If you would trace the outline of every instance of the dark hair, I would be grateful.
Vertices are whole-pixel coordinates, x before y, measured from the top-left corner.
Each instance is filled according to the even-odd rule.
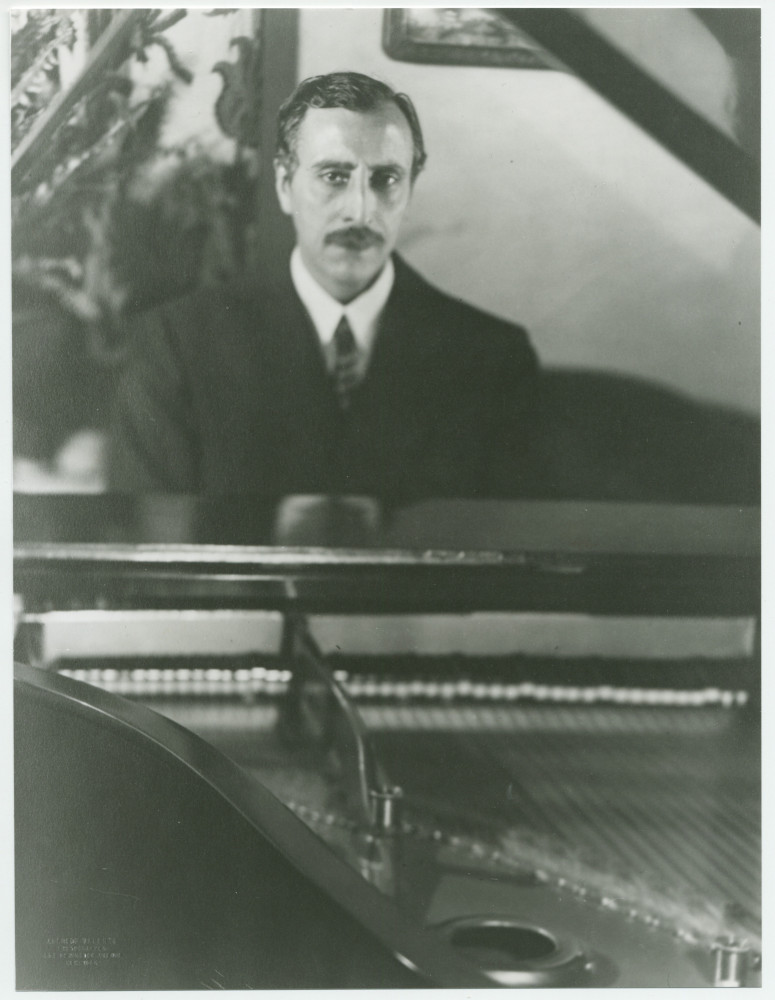
[[[299,128],[308,108],[344,108],[348,110],[363,112],[373,110],[386,102],[394,103],[403,114],[410,127],[413,143],[412,180],[416,178],[425,164],[426,154],[422,132],[417,113],[411,100],[406,94],[395,92],[387,85],[366,75],[354,72],[336,72],[308,78],[300,83],[279,109],[277,126],[276,159],[292,172],[297,163],[296,148]]]

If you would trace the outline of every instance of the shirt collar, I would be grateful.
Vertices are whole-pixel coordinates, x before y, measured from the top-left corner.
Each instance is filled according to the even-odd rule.
[[[322,288],[309,272],[302,259],[300,250],[297,246],[291,254],[290,268],[292,280],[297,293],[310,316],[323,346],[328,345],[343,314],[347,316],[348,321],[359,346],[369,352],[376,334],[378,322],[393,286],[395,275],[393,261],[389,258],[380,274],[371,286],[355,299],[344,306]]]

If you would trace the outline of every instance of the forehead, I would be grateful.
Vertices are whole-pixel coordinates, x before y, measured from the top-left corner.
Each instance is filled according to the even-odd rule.
[[[409,167],[413,157],[413,142],[408,122],[398,107],[388,102],[370,111],[362,112],[339,108],[322,109],[314,108],[308,109],[300,125],[297,142],[297,156],[300,163],[310,165],[320,161],[363,162],[372,165],[394,163]]]

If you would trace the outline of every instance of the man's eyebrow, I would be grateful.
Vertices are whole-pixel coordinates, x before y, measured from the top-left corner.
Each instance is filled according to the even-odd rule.
[[[312,168],[317,171],[328,170],[347,170],[352,171],[356,169],[356,164],[347,161],[331,160],[324,160],[313,163]],[[370,172],[385,171],[395,171],[401,173],[406,173],[406,168],[399,162],[390,161],[369,166]]]
[[[405,173],[406,169],[405,166],[398,162],[392,162],[380,163],[372,166],[368,168],[374,172],[379,171],[394,171],[398,173]]]
[[[355,170],[355,164],[346,161],[328,160],[323,160],[313,164],[313,168],[317,170],[339,169],[340,170]]]

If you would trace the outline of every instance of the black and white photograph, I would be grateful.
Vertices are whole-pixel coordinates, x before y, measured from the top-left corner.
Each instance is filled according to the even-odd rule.
[[[13,535],[13,968],[17,991],[557,989],[760,987],[762,983],[761,692],[761,11],[760,7],[413,7],[10,7],[10,240]]]

